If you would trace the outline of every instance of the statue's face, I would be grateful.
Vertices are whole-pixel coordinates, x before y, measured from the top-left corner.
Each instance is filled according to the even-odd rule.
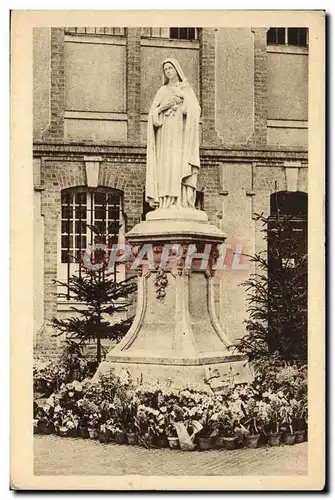
[[[163,68],[164,72],[164,73],[169,80],[174,80],[177,78],[178,80],[178,76],[177,72],[175,68],[171,63],[167,62],[168,63],[165,63]]]

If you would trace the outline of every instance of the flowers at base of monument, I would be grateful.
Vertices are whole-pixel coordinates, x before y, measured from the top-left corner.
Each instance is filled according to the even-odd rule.
[[[268,404],[268,421],[265,425],[265,429],[270,432],[279,433],[281,425],[288,422],[290,412],[289,403],[283,392],[283,391],[274,392],[270,389],[262,394],[262,401],[266,404]]]
[[[59,387],[60,376],[59,369],[56,364],[52,361],[47,361],[38,359],[34,359],[33,368],[33,376],[34,392],[45,394],[49,396],[55,390]]]
[[[53,421],[55,429],[64,428],[67,430],[73,430],[78,428],[79,419],[78,415],[73,412],[73,410],[62,407],[60,405],[56,405],[54,409]]]
[[[34,414],[33,424],[34,428],[43,433],[45,429],[50,429],[48,430],[53,431],[54,427],[53,419],[54,411],[54,407],[48,404],[44,404],[44,405],[36,407]]]
[[[59,391],[58,396],[59,398],[65,402],[68,401],[72,401],[81,399],[83,397],[84,389],[86,386],[86,384],[75,380],[74,381],[66,384],[62,384]]]
[[[248,434],[256,435],[262,432],[264,428],[264,426],[269,424],[270,420],[270,404],[261,400],[257,400],[251,396],[250,397],[241,401],[241,409],[243,413],[243,416],[240,421],[241,427],[246,430]]]
[[[94,429],[98,429],[99,425],[101,422],[101,411],[99,406],[92,401],[85,397],[77,401],[77,413],[81,421],[86,423],[87,427]]]

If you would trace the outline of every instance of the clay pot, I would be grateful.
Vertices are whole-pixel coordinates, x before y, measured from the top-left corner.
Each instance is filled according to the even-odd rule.
[[[98,438],[100,443],[109,443],[111,440],[111,435],[110,431],[106,430],[105,431],[101,431],[99,432],[99,436]]]
[[[295,433],[293,433],[285,432],[282,437],[284,444],[289,445],[293,445],[295,441],[296,436]]]
[[[45,422],[40,422],[38,426],[39,430],[40,433],[43,434],[48,435],[53,433],[53,426],[49,424],[43,423]]]
[[[224,442],[224,446],[226,450],[235,450],[236,448],[236,437],[234,436],[232,437],[225,437],[223,438]]]
[[[90,439],[97,439],[98,437],[98,430],[95,428],[88,428],[89,436]]]
[[[157,447],[161,448],[165,448],[169,446],[169,444],[167,438],[164,436],[158,436],[156,439],[156,443]]]
[[[129,445],[137,445],[138,443],[138,439],[136,433],[132,432],[130,432],[126,434],[127,438],[127,441]]]
[[[67,427],[63,426],[60,426],[59,429],[59,436],[62,437],[67,437],[68,433],[68,431]]]
[[[172,449],[179,449],[179,441],[178,437],[168,437],[167,440],[168,438],[169,447]]]
[[[67,435],[68,437],[72,437],[73,438],[78,437],[78,429],[76,428],[74,429],[69,429]]]
[[[251,435],[247,436],[246,441],[246,447],[249,448],[257,448],[260,436],[261,435],[257,434],[255,435]]]
[[[222,436],[217,436],[215,440],[215,446],[216,448],[221,449],[225,448],[225,444],[224,437]]]
[[[116,444],[125,444],[126,442],[126,433],[123,431],[116,431],[114,435],[114,439]]]
[[[203,451],[212,449],[212,438],[210,437],[199,437],[198,442],[198,444],[199,450]]]
[[[272,433],[268,435],[268,444],[271,446],[279,446],[280,444],[280,437],[281,437],[280,433]]]
[[[85,439],[91,438],[90,437],[87,427],[83,426],[80,426],[78,430],[79,430],[79,436]]]
[[[295,431],[295,443],[300,443],[304,442],[305,438],[305,431],[303,430],[298,430],[300,431]]]

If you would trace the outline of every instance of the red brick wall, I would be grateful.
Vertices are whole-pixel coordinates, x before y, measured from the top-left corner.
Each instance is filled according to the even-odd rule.
[[[127,138],[128,142],[137,144],[140,143],[140,137],[141,133],[140,124],[141,79],[140,52],[141,48],[140,44],[141,36],[141,28],[128,28],[127,31],[127,109],[128,121]]]
[[[267,144],[267,67],[268,63],[267,52],[267,44],[266,35],[268,28],[252,28],[252,32],[254,33],[254,130],[249,142],[253,145],[258,146],[263,146]]]
[[[200,31],[200,88],[202,115],[202,143],[205,145],[209,145],[216,144],[220,141],[217,135],[215,127],[215,43],[215,28],[202,28]]]
[[[44,138],[63,139],[64,135],[64,118],[65,96],[64,65],[64,28],[51,28],[51,82],[50,105],[51,113],[50,122],[43,135]]]

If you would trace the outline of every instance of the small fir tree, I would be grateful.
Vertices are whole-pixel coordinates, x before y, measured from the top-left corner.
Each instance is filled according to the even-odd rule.
[[[242,285],[246,288],[249,318],[245,321],[246,325],[246,334],[237,343],[234,347],[240,352],[246,355],[249,360],[256,363],[270,358],[288,361],[296,360],[307,361],[307,254],[302,244],[302,240],[298,240],[294,231],[296,225],[291,217],[281,216],[268,219],[256,213],[255,218],[263,224],[264,237],[268,245],[268,251],[258,253],[253,256],[248,256],[251,262],[255,264],[256,270]]]
[[[52,317],[51,324],[57,331],[54,336],[65,335],[66,339],[76,341],[83,346],[94,340],[96,344],[96,360],[97,364],[101,363],[103,350],[101,341],[105,339],[119,341],[130,328],[133,318],[129,318],[112,322],[111,317],[118,313],[126,312],[131,303],[133,294],[136,290],[136,283],[133,276],[121,281],[116,281],[114,269],[108,269],[108,261],[109,251],[99,249],[91,253],[91,262],[94,266],[81,265],[80,273],[77,272],[70,276],[67,282],[55,281],[56,284],[66,289],[66,292],[60,292],[56,295],[60,298],[72,299],[85,305],[84,309],[72,305],[71,310],[77,312],[76,316],[63,319]],[[106,242],[110,228],[106,232],[101,232],[96,226],[84,224],[95,234],[94,242],[100,244]]]

